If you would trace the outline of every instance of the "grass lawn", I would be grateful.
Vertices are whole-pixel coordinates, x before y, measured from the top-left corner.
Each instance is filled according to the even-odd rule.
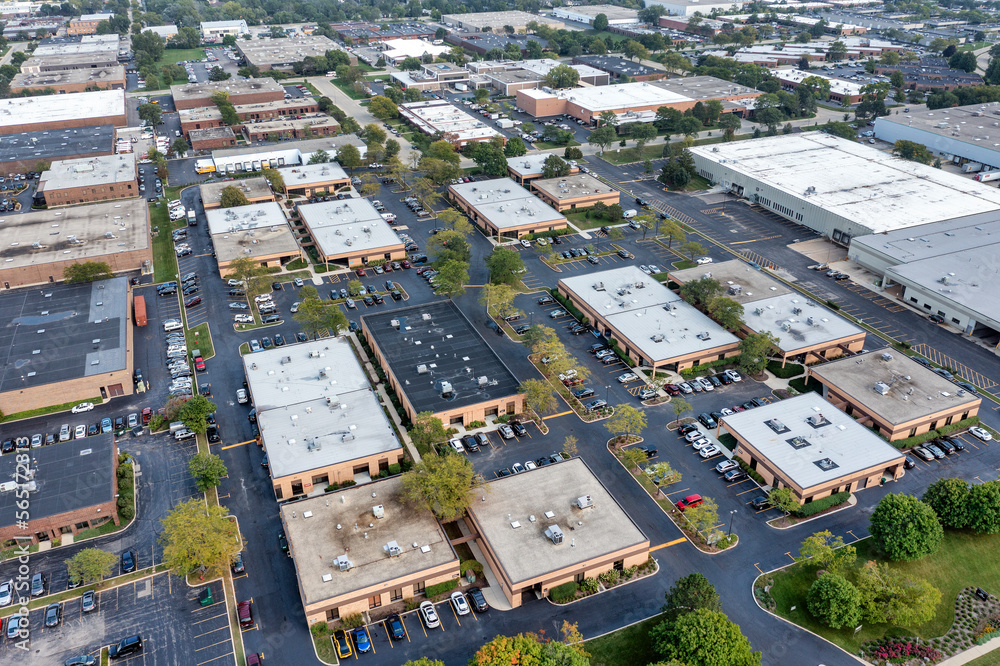
[[[664,150],[665,143],[657,143],[644,146],[642,153],[637,158],[634,146],[630,146],[623,148],[616,144],[604,152],[602,157],[610,163],[618,165],[636,162],[642,162],[646,159],[652,160],[661,158]]]
[[[161,200],[156,204],[149,204],[151,228],[158,227],[158,231],[153,240],[154,279],[156,283],[164,282],[172,279],[177,275],[178,269],[177,259],[171,232],[176,229],[186,226],[186,221],[182,219],[175,222],[170,222],[166,204]]]
[[[330,81],[352,99],[357,100],[365,100],[369,98],[363,91],[360,93],[355,92],[351,84],[341,79],[337,78]]]
[[[941,591],[942,599],[933,618],[920,627],[898,627],[866,624],[855,637],[853,628],[834,630],[819,624],[805,609],[805,596],[815,577],[815,567],[796,565],[774,575],[774,586],[771,590],[778,614],[824,637],[852,653],[856,654],[861,644],[869,640],[882,637],[890,630],[929,639],[941,636],[948,631],[954,620],[955,599],[960,589],[971,585],[996,590],[1000,584],[1000,561],[994,556],[1000,545],[1000,535],[982,535],[946,530],[942,544],[936,553],[914,562],[891,563],[893,567],[910,576],[924,578]],[[872,538],[854,544],[858,552],[858,566],[871,559],[877,559]],[[793,606],[797,607],[795,611],[788,610]]]
[[[681,270],[695,267],[699,265],[692,261],[688,260],[682,260],[680,261],[675,261],[672,265],[675,270]]]
[[[206,57],[204,49],[200,48],[192,49],[165,49],[162,57],[157,62],[157,71],[162,65],[175,64],[182,61],[195,60],[201,60]]]
[[[76,400],[67,403],[34,409],[16,413],[3,415],[0,421],[6,422],[10,422],[22,419],[32,418],[37,416],[60,412],[69,410],[76,405],[82,402],[91,402],[97,405],[102,403],[103,399],[98,395],[97,397],[80,400]]]
[[[208,360],[214,356],[214,348],[211,334],[208,323],[206,322],[187,330],[187,346],[189,352],[194,349],[198,349],[201,353],[203,359]]]
[[[958,51],[972,51],[990,47],[993,44],[990,42],[970,42],[958,46]]]
[[[567,147],[580,146],[580,142],[574,140],[570,140],[569,142],[563,144],[559,144],[541,141],[535,143],[534,147],[541,150],[557,148],[563,148]]]
[[[1000,665],[1000,649],[998,649],[990,652],[967,663],[967,666],[995,666]]]
[[[633,666],[637,664],[650,664],[658,661],[658,656],[655,652],[648,637],[649,631],[662,620],[658,617],[654,617],[631,626],[619,630],[605,636],[590,640],[585,643],[585,648],[591,655],[590,660],[591,666]]]
[[[603,226],[610,225],[609,221],[605,219],[599,219],[592,217],[588,220],[588,212],[582,210],[581,212],[565,213],[566,218],[580,229],[598,229]]]

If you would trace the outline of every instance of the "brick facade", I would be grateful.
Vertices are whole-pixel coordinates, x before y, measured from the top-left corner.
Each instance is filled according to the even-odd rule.
[[[64,188],[56,190],[39,189],[39,193],[44,194],[46,205],[50,207],[72,205],[130,198],[139,196],[138,181],[134,180],[125,183],[105,184],[95,186]]]
[[[193,150],[210,150],[231,147],[236,145],[236,137],[231,128],[222,125],[222,127],[197,130],[192,130],[189,134],[189,139]]]

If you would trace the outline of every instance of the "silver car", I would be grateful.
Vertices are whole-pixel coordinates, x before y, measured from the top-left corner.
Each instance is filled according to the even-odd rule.
[[[14,584],[12,579],[0,584],[0,608],[12,604]]]

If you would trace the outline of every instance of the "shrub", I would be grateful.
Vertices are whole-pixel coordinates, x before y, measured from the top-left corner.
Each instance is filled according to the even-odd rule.
[[[798,393],[803,394],[812,391],[819,393],[822,393],[822,384],[813,377],[809,377],[808,381],[803,377],[798,377],[789,381],[789,387],[795,389]]]
[[[468,429],[472,430],[473,429],[485,427],[486,423],[482,421],[473,421],[468,424]]]
[[[763,485],[767,485],[765,481],[761,475],[751,468],[746,462],[739,458],[732,458],[738,463],[741,468],[745,472],[759,484]]]
[[[814,515],[829,508],[840,505],[847,501],[850,496],[850,492],[842,492],[805,504],[793,513],[796,516],[802,518]]]
[[[320,637],[324,635],[328,631],[328,626],[326,622],[318,622],[310,626],[310,630],[315,637]]]
[[[346,480],[342,482],[340,484],[342,488],[350,487],[356,485],[356,481],[352,479],[350,480]]]
[[[729,450],[734,451],[736,447],[737,442],[734,436],[728,433],[724,433],[718,437],[719,442]]]
[[[127,506],[119,508],[118,513],[121,520],[126,521],[130,521],[135,515],[135,510],[133,504],[128,504]]]
[[[469,570],[474,571],[477,575],[481,575],[483,571],[483,565],[476,560],[468,560],[460,562],[460,572],[464,573]]]
[[[597,579],[588,577],[583,580],[580,584],[580,589],[584,592],[590,594],[596,593],[599,588],[599,583]]]
[[[401,465],[398,463],[393,463],[388,466],[388,470],[390,475],[397,475],[401,473]]]
[[[424,592],[426,597],[430,598],[442,594],[449,592],[456,588],[458,584],[458,579],[454,579],[434,585],[427,586]]]
[[[325,492],[331,492],[339,489],[339,484],[335,483],[329,485],[325,488]]]
[[[119,492],[129,492],[133,491],[134,485],[133,479],[129,476],[126,476],[119,479],[118,484]]]
[[[551,588],[549,592],[551,600],[557,603],[561,603],[574,598],[578,589],[578,584],[574,581],[570,581],[561,585]]]
[[[117,472],[118,479],[130,478],[131,480],[132,475],[133,467],[131,463],[126,463],[120,465]]]
[[[362,615],[359,613],[357,613],[341,618],[341,622],[344,628],[353,628],[361,626],[365,623]]]

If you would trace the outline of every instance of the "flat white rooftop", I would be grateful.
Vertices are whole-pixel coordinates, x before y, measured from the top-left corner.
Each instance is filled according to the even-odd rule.
[[[399,107],[405,116],[410,120],[423,132],[429,134],[442,133],[486,137],[501,134],[496,130],[488,126],[481,120],[467,113],[445,100],[430,100],[403,104]]]
[[[415,57],[419,58],[426,54],[434,56],[442,55],[448,53],[451,49],[451,45],[435,45],[426,40],[420,39],[391,39],[383,41],[384,55],[392,59],[397,59],[409,57]]]
[[[740,174],[748,181],[759,181],[878,233],[1000,209],[1000,190],[932,167],[898,158],[869,146],[818,132],[811,132],[690,148],[696,159],[718,164],[724,169]]]
[[[16,125],[57,123],[70,120],[91,119],[97,120],[117,116],[124,116],[126,112],[124,90],[108,90],[89,92],[75,93],[68,95],[49,95],[0,99],[0,127]]]
[[[861,236],[852,239],[852,245],[861,245],[886,257],[890,262],[903,263],[912,262],[965,250],[1000,244],[1000,217],[995,212],[961,218],[957,218],[884,233]]]
[[[994,244],[932,257],[887,268],[886,273],[888,277],[909,286],[918,286],[924,291],[940,298],[952,301],[971,313],[976,313],[977,317],[992,327],[1000,326],[1000,293],[997,289],[997,278],[1000,273],[1000,244]]]
[[[38,189],[48,191],[69,188],[119,184],[136,180],[136,160],[134,152],[122,154],[53,161],[49,170],[41,173]]]
[[[797,293],[790,293],[761,299],[745,305],[743,322],[755,332],[769,332],[778,339],[777,347],[785,354],[791,354],[798,350],[850,337],[864,336],[864,330],[816,302]]]
[[[279,204],[275,202],[261,202],[235,207],[210,209],[205,211],[211,235],[230,232],[288,226],[288,223]]]
[[[307,164],[299,166],[277,169],[282,176],[287,189],[309,186],[334,181],[349,180],[347,173],[338,165],[334,163],[322,163],[318,164]]]
[[[511,157],[507,158],[508,168],[513,171],[521,177],[541,175],[544,162],[553,153],[535,152],[517,157]],[[574,174],[579,172],[578,167],[570,167],[570,174]]]
[[[656,363],[706,350],[737,343],[738,338],[682,299],[678,295],[640,271],[636,266],[629,266],[561,279],[559,283],[585,302],[628,340],[630,344]]]
[[[903,454],[817,394],[810,393],[774,402],[759,408],[722,417],[723,427],[737,434],[769,461],[799,488],[804,489],[846,478],[866,469],[882,466],[888,467],[901,461]]]
[[[451,189],[472,205],[481,216],[498,229],[514,228],[529,224],[540,225],[565,219],[564,215],[543,202],[508,177],[485,181],[476,181],[452,185]]]
[[[775,69],[771,70],[772,74],[782,80],[788,81],[792,83],[800,84],[804,79],[814,76],[826,80],[830,85],[831,91],[837,93],[845,95],[856,95],[861,94],[861,84],[837,78],[826,76],[820,73],[812,71],[808,72],[793,68],[791,69]]]
[[[323,256],[336,256],[363,253],[368,250],[398,246],[403,244],[398,235],[366,198],[349,199],[300,205],[298,209],[301,217],[308,227],[310,234]]]

